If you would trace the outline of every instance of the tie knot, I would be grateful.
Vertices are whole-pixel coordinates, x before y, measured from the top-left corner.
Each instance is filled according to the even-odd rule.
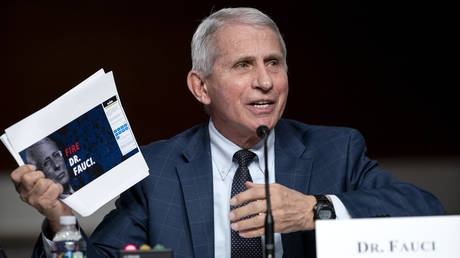
[[[239,166],[249,167],[248,166],[248,165],[256,155],[256,154],[248,150],[244,149],[243,149],[236,152],[233,157],[233,160],[237,162]]]

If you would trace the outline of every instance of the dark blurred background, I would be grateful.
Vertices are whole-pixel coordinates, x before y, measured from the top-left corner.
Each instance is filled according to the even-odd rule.
[[[451,49],[453,29],[446,6],[403,1],[306,1],[301,5],[284,1],[216,1],[205,4],[192,1],[173,1],[158,3],[154,1],[60,1],[54,2],[32,1],[28,2],[2,1],[1,49],[2,55],[0,83],[3,97],[0,128],[4,129],[51,102],[100,68],[113,72],[121,99],[139,144],[170,137],[193,125],[207,120],[199,104],[187,90],[185,78],[191,66],[189,45],[192,35],[200,20],[214,10],[230,6],[253,6],[267,13],[276,21],[287,42],[290,88],[290,94],[285,117],[308,123],[354,127],[361,131],[367,140],[370,156],[429,155],[460,155],[460,144],[458,116],[459,106],[454,92],[459,84],[453,73],[458,71],[457,60],[453,60]],[[15,162],[2,146],[0,156],[2,169],[16,167]]]
[[[2,102],[0,129],[4,129],[43,107],[101,68],[114,73],[116,83],[124,108],[139,144],[143,145],[156,140],[168,138],[198,123],[208,120],[198,103],[188,91],[185,80],[190,67],[190,41],[193,33],[202,18],[223,7],[249,6],[258,8],[273,18],[284,36],[288,50],[290,94],[285,117],[312,124],[334,125],[358,128],[367,140],[370,157],[383,160],[388,169],[420,164],[429,160],[435,160],[422,168],[432,167],[432,171],[421,174],[412,167],[403,171],[413,171],[412,178],[403,172],[399,175],[423,186],[438,186],[433,192],[460,204],[459,197],[448,188],[443,192],[444,182],[434,180],[441,176],[454,185],[460,183],[460,167],[459,106],[456,95],[458,66],[454,53],[454,35],[459,33],[454,23],[453,7],[441,3],[412,1],[204,1],[132,1],[1,1],[0,30],[0,79]],[[5,178],[17,165],[4,147],[0,147],[0,174]],[[449,177],[439,170],[445,164],[451,164]],[[460,213],[459,206],[450,206],[449,213]]]

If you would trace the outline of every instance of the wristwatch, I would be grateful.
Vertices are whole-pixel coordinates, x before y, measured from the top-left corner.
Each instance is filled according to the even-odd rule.
[[[314,195],[314,198],[315,196],[317,202],[313,208],[314,218],[314,220],[334,219],[337,217],[336,216],[333,205],[325,195]]]

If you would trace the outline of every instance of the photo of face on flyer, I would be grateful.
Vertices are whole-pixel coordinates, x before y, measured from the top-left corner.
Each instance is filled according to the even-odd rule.
[[[36,166],[36,168],[44,173],[46,178],[52,179],[56,183],[58,183],[62,185],[64,189],[62,194],[58,197],[63,199],[76,191],[73,188],[70,184],[70,175],[68,170],[62,153],[59,149],[57,144],[51,138],[47,137],[34,144],[30,147],[26,149],[26,163],[31,164]]]
[[[46,177],[63,186],[63,192],[58,198],[63,199],[69,196],[131,156],[138,152],[134,139],[123,115],[117,112],[117,97],[113,97],[102,104],[94,108],[89,111],[48,136],[31,145],[24,150],[20,152],[21,157],[25,163],[35,165],[37,169],[43,172]]]

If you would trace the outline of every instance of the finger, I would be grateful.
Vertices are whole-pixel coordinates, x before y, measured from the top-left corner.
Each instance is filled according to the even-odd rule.
[[[53,184],[48,187],[48,189],[42,194],[43,198],[52,199],[57,199],[58,197],[63,191],[64,190],[62,185],[58,183],[54,183],[53,181]]]
[[[25,201],[37,209],[42,213],[48,208],[50,202],[58,201],[58,196],[62,190],[62,186],[53,182],[53,181],[47,178],[38,180],[34,187],[27,197]]]
[[[264,200],[259,200],[251,202],[250,202],[245,205],[231,211],[229,215],[230,221],[237,221],[241,219],[242,218],[252,215],[262,213],[266,211],[266,201]]]
[[[17,186],[17,190],[20,191],[31,191],[34,186],[39,179],[45,178],[45,176],[43,172],[39,171],[29,171],[23,175],[21,180],[19,184]]]
[[[39,206],[44,209],[45,214],[46,212],[56,208],[57,206],[61,204],[58,198],[61,193],[63,192],[63,188],[62,185],[54,183],[49,186],[44,193],[40,196],[39,201]]]
[[[55,228],[52,230],[57,230],[60,228],[59,224],[59,220],[60,216],[67,215],[72,215],[72,210],[59,199],[58,200],[59,195],[63,192],[63,188],[61,184],[53,183],[47,189],[40,197],[38,201],[37,210],[45,216],[50,223],[51,228]]]
[[[54,183],[53,181],[49,179],[44,178],[38,180],[30,191],[24,191],[20,193],[21,197],[24,201],[37,208],[38,201],[41,197],[42,194],[46,192],[49,187]]]
[[[245,202],[265,199],[265,191],[263,187],[253,187],[249,189],[240,193],[231,198],[230,203],[230,205],[235,206],[240,205]]]
[[[257,228],[245,231],[240,231],[239,234],[241,237],[246,238],[251,238],[263,236],[265,234],[265,230],[264,227],[261,227]]]
[[[10,178],[16,186],[21,180],[23,175],[25,174],[36,170],[36,167],[32,165],[23,165],[12,171],[11,175],[10,173]]]
[[[262,215],[257,215],[253,217],[236,222],[231,224],[231,229],[237,231],[246,231],[255,229],[264,226],[265,216],[265,214],[260,214]]]
[[[258,187],[263,187],[266,185],[264,184],[256,184],[250,181],[247,181],[246,183],[245,181],[245,185],[248,189]]]

